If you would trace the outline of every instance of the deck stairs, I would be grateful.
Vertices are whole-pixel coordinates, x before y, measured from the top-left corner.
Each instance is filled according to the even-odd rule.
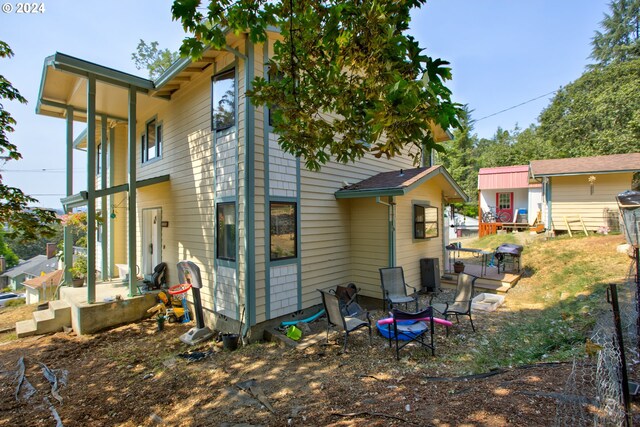
[[[16,333],[18,338],[30,336],[57,332],[62,331],[65,326],[70,328],[71,324],[71,306],[66,302],[57,300],[49,302],[49,307],[45,310],[33,312],[33,318],[16,323]]]

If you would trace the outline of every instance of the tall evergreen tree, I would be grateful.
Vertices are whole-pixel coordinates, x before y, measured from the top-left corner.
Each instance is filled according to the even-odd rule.
[[[445,144],[445,153],[441,156],[441,162],[464,191],[471,199],[471,203],[477,202],[474,197],[477,191],[477,181],[478,169],[476,159],[474,153],[474,149],[478,139],[476,134],[473,133],[473,124],[471,118],[472,111],[465,105],[461,114],[460,127],[453,132],[454,139]]]
[[[609,6],[612,13],[606,14],[601,23],[602,31],[597,31],[592,41],[592,52],[591,57],[597,61],[596,66],[604,66],[619,61],[625,61],[640,58],[640,0],[613,0]]]

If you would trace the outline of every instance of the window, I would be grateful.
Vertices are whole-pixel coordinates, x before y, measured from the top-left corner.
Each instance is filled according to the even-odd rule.
[[[98,223],[96,229],[96,241],[98,242],[102,242],[103,238],[103,227],[102,223]]]
[[[161,149],[162,145],[162,125],[158,124],[156,119],[147,122],[145,133],[141,136],[142,156],[142,162],[146,162],[156,158],[160,158],[162,153]]]
[[[236,214],[235,203],[231,202],[232,203],[218,203],[216,214],[217,220],[217,258],[225,260],[234,261],[236,260]]]
[[[235,68],[216,75],[212,79],[212,129],[218,131],[226,129],[235,125],[235,114],[236,110],[235,93]]]
[[[101,159],[102,145],[100,142],[97,146],[96,155],[97,156],[96,163],[96,174],[99,175],[101,174]]]
[[[270,260],[278,260],[296,258],[297,254],[297,226],[296,203],[288,202],[270,202]]]
[[[437,237],[439,232],[438,223],[438,208],[429,206],[414,205],[414,239],[425,239]]]

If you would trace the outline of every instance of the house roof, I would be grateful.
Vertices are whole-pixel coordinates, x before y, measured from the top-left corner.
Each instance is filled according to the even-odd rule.
[[[63,270],[56,270],[51,272],[44,275],[33,278],[25,281],[23,284],[28,287],[34,289],[38,289],[43,287],[43,285],[51,286],[55,286],[59,285],[62,281],[63,277]]]
[[[468,197],[442,165],[435,166],[393,171],[380,173],[355,184],[348,185],[337,191],[334,196],[338,199],[347,198],[376,197],[385,196],[401,196],[406,194],[427,181],[439,177],[444,178],[445,186],[444,196],[450,201],[468,201]]]
[[[1,276],[14,278],[22,274],[28,274],[36,276],[40,274],[41,270],[47,273],[54,270],[57,265],[57,258],[46,259],[48,258],[44,255],[38,255],[26,261],[21,261],[18,265],[4,272]]]
[[[478,173],[478,190],[499,189],[529,188],[529,165],[515,165],[517,166],[512,166],[485,168],[481,168]]]
[[[627,154],[621,154],[598,156],[574,158],[539,160],[531,161],[530,168],[532,178],[538,178],[548,176],[573,175],[615,173],[633,172],[640,171],[640,153],[629,153]]]

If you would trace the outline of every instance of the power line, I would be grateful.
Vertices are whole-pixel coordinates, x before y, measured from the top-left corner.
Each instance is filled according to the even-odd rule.
[[[472,121],[475,123],[490,117],[492,117],[505,112],[516,108],[534,101],[555,93],[559,90],[555,90],[539,96],[515,105],[499,111],[480,118]]]
[[[29,173],[64,173],[67,171],[64,169],[46,169],[42,168],[44,169],[24,169],[20,170],[8,169],[1,169],[2,172]],[[73,173],[86,173],[86,170],[74,170]]]

